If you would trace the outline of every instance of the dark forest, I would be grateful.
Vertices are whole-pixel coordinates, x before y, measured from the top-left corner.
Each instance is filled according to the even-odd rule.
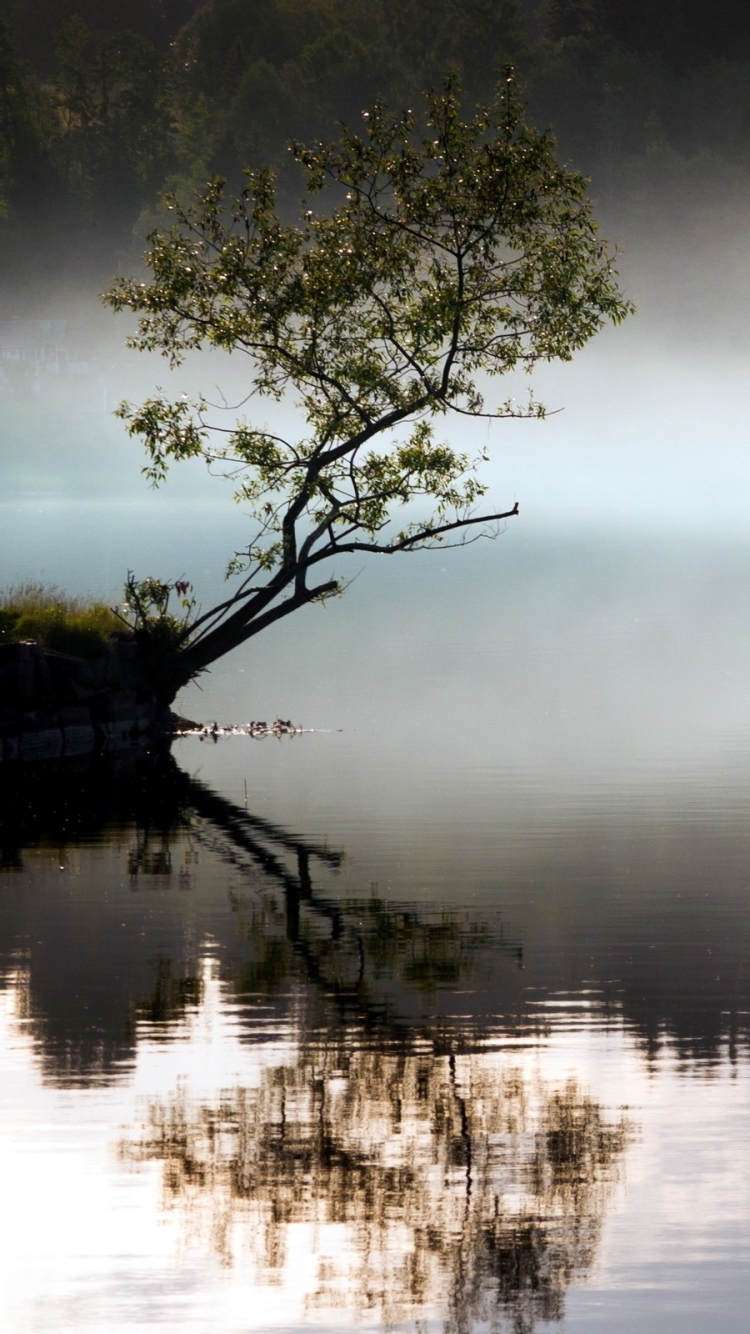
[[[110,0],[6,0],[0,8],[0,282],[21,313],[44,299],[45,273],[96,289],[120,266],[134,261],[158,216],[161,191],[190,192],[218,173],[239,188],[245,166],[274,165],[290,207],[301,191],[287,147],[288,140],[330,135],[337,120],[356,124],[361,108],[379,97],[405,108],[452,70],[460,77],[468,104],[486,98],[500,65],[515,65],[533,125],[554,128],[562,160],[590,175],[598,202],[668,194],[702,199],[726,189],[746,191],[750,166],[750,14],[730,1],[679,0],[654,6],[640,0],[553,0],[541,9],[527,0],[267,0],[209,0]]]

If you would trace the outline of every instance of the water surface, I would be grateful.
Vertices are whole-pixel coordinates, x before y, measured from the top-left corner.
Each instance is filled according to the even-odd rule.
[[[467,562],[437,592],[419,562],[395,601],[386,580],[304,626],[230,659],[184,705],[240,722],[276,711],[319,729],[289,741],[181,742],[160,766],[104,762],[93,772],[27,776],[4,787],[0,825],[0,1177],[3,1183],[0,1307],[8,1331],[414,1331],[734,1331],[745,1327],[750,1221],[750,823],[748,550],[740,543],[556,537],[504,549],[502,566]]]

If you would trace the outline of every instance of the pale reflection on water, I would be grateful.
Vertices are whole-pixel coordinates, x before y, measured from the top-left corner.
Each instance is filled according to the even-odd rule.
[[[698,801],[698,786],[651,788],[651,803],[590,801],[586,818],[548,820],[545,836],[501,842],[488,824],[473,860],[443,837],[441,894],[411,875],[412,897],[404,896],[403,831],[380,851],[381,879],[373,884],[367,831],[350,846],[312,836],[226,795],[237,788],[236,750],[220,767],[218,746],[211,762],[225,778],[223,792],[170,763],[30,781],[4,788],[0,889],[0,1178],[3,1182],[0,1308],[8,1330],[400,1330],[423,1334],[542,1329],[739,1330],[745,1309],[750,1228],[750,1086],[746,1056],[750,994],[746,806],[741,767],[735,767],[731,802]],[[197,745],[180,756],[195,769],[206,752]]]
[[[285,742],[179,743],[175,763],[103,765],[88,774],[14,776],[0,784],[0,1319],[2,1333],[352,1331],[452,1334],[540,1330],[683,1334],[744,1332],[750,1296],[750,694],[750,626],[745,547],[549,541],[536,548],[507,547],[496,564],[470,556],[439,598],[433,573],[415,561],[412,582],[352,597],[228,662],[184,702],[231,721],[274,714],[330,729]]]
[[[522,1330],[562,1316],[565,1290],[594,1260],[603,1215],[629,1132],[625,1120],[606,1120],[600,1107],[571,1077],[559,1087],[524,1069],[509,1052],[438,1053],[426,1043],[396,1051],[366,1043],[366,1033],[349,1026],[314,1042],[299,1032],[259,1070],[253,1086],[234,1086],[203,1102],[182,1086],[167,1097],[149,1102],[144,1130],[121,1144],[125,1158],[162,1163],[165,1206],[182,1214],[193,1246],[213,1248],[224,1264],[250,1265],[258,1283],[275,1285],[287,1278],[290,1239],[303,1228],[310,1234],[317,1271],[316,1287],[304,1295],[306,1313],[340,1312],[390,1329],[437,1318],[445,1329],[474,1329],[482,1323]]]

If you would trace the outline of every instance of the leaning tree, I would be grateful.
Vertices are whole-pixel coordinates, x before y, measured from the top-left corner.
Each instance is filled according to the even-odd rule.
[[[155,484],[165,479],[170,461],[198,457],[233,477],[252,522],[247,547],[229,563],[238,583],[229,597],[203,614],[169,620],[165,584],[130,582],[130,601],[138,636],[170,645],[169,663],[161,656],[160,675],[169,696],[213,661],[297,609],[341,592],[340,559],[354,553],[398,554],[496,532],[498,523],[519,511],[480,505],[487,489],[476,472],[479,461],[435,438],[435,420],[451,414],[494,419],[545,415],[542,404],[486,403],[477,380],[572,356],[608,320],[618,324],[631,308],[619,292],[610,252],[598,235],[583,176],[558,164],[552,138],[528,127],[511,71],[504,72],[491,105],[464,119],[455,80],[427,96],[426,116],[393,113],[379,103],[365,114],[362,134],[343,129],[337,142],[290,148],[306,176],[307,200],[321,199],[289,224],[277,210],[272,172],[249,171],[240,199],[230,200],[218,178],[189,207],[169,196],[175,224],[150,236],[149,281],[118,280],[104,298],[111,307],[135,311],[140,318],[130,346],[162,352],[174,367],[190,349],[212,347],[247,355],[247,400],[294,398],[305,419],[299,438],[289,439],[249,419],[226,425],[206,399],[170,401],[161,391],[138,407],[125,403],[118,408],[130,434],[143,436],[151,460],[144,470]]]

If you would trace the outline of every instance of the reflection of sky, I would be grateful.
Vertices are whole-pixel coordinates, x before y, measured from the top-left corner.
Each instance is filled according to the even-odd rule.
[[[128,1082],[108,1089],[65,1091],[40,1085],[33,1046],[15,1007],[20,993],[11,987],[2,995],[0,1173],[3,1184],[2,1236],[4,1329],[70,1329],[238,1331],[247,1329],[352,1328],[352,1311],[309,1309],[322,1261],[341,1263],[352,1243],[345,1226],[293,1226],[279,1283],[260,1282],[252,1262],[253,1246],[238,1217],[231,1238],[235,1261],[228,1269],[213,1258],[199,1217],[161,1210],[160,1167],[152,1163],[133,1165],[118,1159],[117,1145],[140,1121],[146,1102],[182,1091],[191,1098],[216,1097],[217,1090],[257,1086],[263,1071],[288,1058],[294,1047],[281,1040],[241,1044],[238,1018],[206,960],[206,995],[200,1009],[179,1024],[176,1040],[164,1046],[141,1031],[136,1063]],[[609,1200],[599,1254],[583,1290],[568,1292],[566,1329],[586,1328],[592,1318],[608,1328],[678,1329],[677,1312],[683,1302],[720,1310],[728,1261],[735,1267],[735,1290],[747,1258],[750,1200],[746,1146],[750,1093],[746,1069],[719,1068],[709,1079],[679,1071],[667,1052],[650,1072],[620,1028],[594,1027],[555,1031],[539,1047],[516,1047],[483,1057],[487,1070],[518,1069],[527,1081],[562,1086],[571,1076],[612,1114],[624,1105],[637,1130],[625,1153],[622,1183]],[[648,1319],[639,1308],[647,1291]]]

